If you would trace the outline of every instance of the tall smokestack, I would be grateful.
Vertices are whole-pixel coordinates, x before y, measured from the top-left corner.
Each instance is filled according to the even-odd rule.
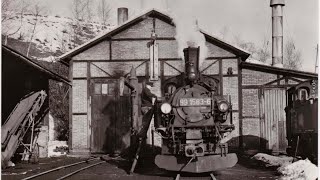
[[[272,9],[272,66],[278,66],[283,67],[283,6],[285,6],[285,4],[284,0],[270,0],[270,6]]]
[[[128,20],[128,8],[120,7],[122,8],[118,8],[118,25],[122,25],[124,23]]]

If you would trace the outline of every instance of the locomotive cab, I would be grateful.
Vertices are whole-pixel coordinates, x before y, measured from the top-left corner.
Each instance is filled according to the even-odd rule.
[[[315,157],[317,156],[318,118],[318,105],[317,80],[308,80],[297,85],[287,90],[288,104],[285,109],[286,113],[286,121],[288,145],[287,152],[288,154],[293,156],[296,155],[304,157],[308,157],[311,161],[315,162]]]

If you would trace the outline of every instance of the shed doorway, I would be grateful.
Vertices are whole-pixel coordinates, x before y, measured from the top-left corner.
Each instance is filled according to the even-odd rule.
[[[286,152],[287,145],[286,134],[286,117],[285,113],[286,101],[286,88],[262,88],[259,93],[260,109],[260,131],[261,135],[267,142],[265,146],[266,150],[272,150],[272,153],[277,154],[282,152]]]
[[[130,97],[128,91],[125,90],[124,96],[119,97],[118,88],[118,79],[108,79],[104,78],[102,79],[91,79],[90,82],[91,111],[91,153],[112,153],[115,151],[122,151],[129,147],[130,143],[130,130],[131,126],[130,119],[131,110],[130,105]]]

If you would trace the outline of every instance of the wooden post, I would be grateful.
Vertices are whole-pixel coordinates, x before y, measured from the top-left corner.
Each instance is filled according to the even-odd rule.
[[[134,67],[132,67],[130,74],[129,83],[134,89],[131,94],[132,110],[132,118],[131,125],[133,132],[136,132],[138,130],[139,114],[139,109],[140,111],[139,104],[139,95],[138,97],[139,90],[138,92],[139,86],[138,79],[136,75],[136,71]]]

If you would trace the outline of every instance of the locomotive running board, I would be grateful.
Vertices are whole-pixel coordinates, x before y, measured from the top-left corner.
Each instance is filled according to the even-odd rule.
[[[197,160],[194,161],[189,164],[185,167],[183,167],[184,165],[188,163],[188,159],[184,158],[185,159],[180,159],[174,156],[168,155],[157,155],[155,159],[155,164],[160,168],[171,171],[178,171],[194,173],[199,173],[210,172],[232,167],[237,163],[238,159],[236,154],[234,153],[230,153],[225,156],[217,155],[213,155],[207,156],[197,157]],[[183,168],[182,170],[180,169]]]

